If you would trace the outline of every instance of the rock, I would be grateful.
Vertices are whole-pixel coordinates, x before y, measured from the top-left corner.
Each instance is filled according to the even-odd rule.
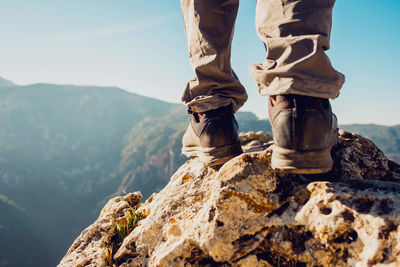
[[[108,202],[102,210],[98,219],[81,233],[79,237],[77,237],[65,256],[58,265],[60,267],[83,266],[90,266],[94,267],[109,266],[111,262],[111,255],[112,253],[109,246],[111,238],[116,234],[116,224],[118,223],[122,224],[126,217],[126,212],[139,204],[142,197],[140,192],[135,192],[122,197],[116,197],[108,201]]]
[[[187,161],[172,177],[168,185],[160,192],[151,196],[139,210],[147,214],[124,240],[120,248],[113,255],[113,265],[118,266],[306,266],[398,266],[400,262],[400,235],[399,231],[400,213],[400,165],[389,160],[371,141],[355,134],[341,132],[339,144],[332,152],[335,163],[334,168],[330,173],[319,175],[287,175],[270,169],[270,150],[245,153],[229,161],[219,170],[207,168],[196,159]],[[100,241],[109,238],[111,232],[96,230],[100,237],[85,239],[90,229],[107,229],[100,218],[80,235],[59,265],[68,263],[75,267],[86,258],[89,263],[106,266],[107,262],[102,262]],[[242,142],[250,143],[257,139],[255,132],[241,135]],[[96,247],[100,248],[98,252],[87,250]],[[259,140],[259,144],[265,144],[265,140]]]
[[[251,131],[249,132],[242,132],[239,134],[239,138],[243,149],[245,151],[249,151],[257,147],[263,147],[263,148],[268,146],[268,144],[272,142],[272,135],[268,133],[266,133],[262,131],[254,132],[255,131]]]
[[[382,151],[378,149],[372,141],[359,135],[341,131],[340,133],[340,137],[341,144],[340,149],[336,149],[335,154],[335,158],[340,160],[335,160],[334,177],[347,177],[372,180],[388,180],[400,183],[400,172],[399,165],[389,160]]]

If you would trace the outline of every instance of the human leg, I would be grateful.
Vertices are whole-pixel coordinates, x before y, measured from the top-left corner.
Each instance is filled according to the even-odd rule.
[[[328,98],[336,98],[344,81],[344,76],[332,67],[328,58],[324,51],[328,49],[332,18],[332,10],[335,0],[257,0],[257,11],[256,26],[259,35],[267,47],[266,61],[262,64],[252,65],[251,71],[258,84],[260,95],[269,95],[269,116],[272,126],[274,141],[271,163],[273,168],[295,173],[321,173],[331,170],[333,163],[330,154],[331,147],[337,142],[337,120],[331,109]]]
[[[191,64],[195,73],[195,77],[189,81],[183,95],[182,100],[187,106],[189,111],[192,115],[190,123],[182,141],[182,153],[189,157],[197,157],[204,163],[210,166],[223,164],[228,160],[242,152],[238,135],[238,126],[233,114],[242,106],[247,99],[247,93],[232,70],[230,61],[231,49],[231,44],[238,5],[238,0],[181,0],[181,5],[184,21],[190,59]]]
[[[328,57],[325,52],[330,46],[330,34],[332,22],[332,11],[335,0],[257,0],[256,15],[256,28],[259,36],[265,44],[267,50],[265,63],[252,65],[251,72],[258,84],[259,94],[264,95],[293,94],[333,99],[337,97],[344,82],[344,75],[336,71],[332,66]]]
[[[193,69],[195,73],[195,77],[189,81],[182,97],[182,101],[194,112],[203,112],[232,104],[234,111],[237,111],[244,103],[247,99],[247,95],[245,90],[234,73],[232,69],[230,61],[231,53],[231,43],[233,36],[234,26],[238,8],[239,0],[181,0],[181,7],[183,15],[190,60]]]

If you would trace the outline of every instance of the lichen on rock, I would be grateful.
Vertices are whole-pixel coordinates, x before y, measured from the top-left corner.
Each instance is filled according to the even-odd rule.
[[[124,240],[121,246],[114,255],[112,264],[116,266],[397,266],[400,262],[400,206],[400,165],[389,160],[371,141],[355,134],[340,132],[339,145],[331,151],[336,165],[331,172],[319,175],[286,175],[270,168],[270,153],[268,149],[258,151],[250,148],[254,145],[265,145],[269,139],[254,142],[261,134],[241,134],[251,152],[245,153],[229,161],[219,170],[208,168],[196,159],[189,160],[174,174],[166,187],[160,192],[152,195],[140,209],[147,214]],[[83,232],[71,247],[59,266],[78,266],[86,261],[94,266],[108,266],[99,253],[105,240],[110,235],[111,221],[121,217],[120,209],[116,208],[107,218],[101,215],[95,223]],[[89,237],[89,232],[97,234],[98,238]]]

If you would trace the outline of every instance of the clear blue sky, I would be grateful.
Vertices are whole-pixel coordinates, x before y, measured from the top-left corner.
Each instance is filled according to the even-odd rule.
[[[0,76],[20,84],[43,82],[62,84],[97,85],[112,85],[140,94],[157,98],[172,102],[178,102],[186,82],[193,74],[188,60],[179,1],[163,0],[142,1],[136,0],[2,0],[0,4],[1,9],[0,24]],[[334,15],[330,55],[334,67],[346,75],[346,82],[339,98],[333,101],[333,107],[341,123],[373,123],[389,125],[400,124],[400,50],[400,0],[337,0]],[[233,47],[232,64],[248,91],[250,101],[241,109],[255,112],[260,117],[266,117],[266,98],[258,95],[255,83],[248,72],[249,64],[262,62],[265,55],[264,47],[256,34],[254,24],[255,0],[241,0]]]

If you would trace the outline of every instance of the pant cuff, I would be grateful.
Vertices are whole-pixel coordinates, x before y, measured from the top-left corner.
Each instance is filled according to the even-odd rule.
[[[231,104],[233,105],[233,109],[235,112],[239,108],[233,100],[234,99],[217,96],[199,96],[188,102],[185,103],[188,109],[189,110],[193,112],[198,113],[205,112],[211,110],[216,109],[227,106]]]

